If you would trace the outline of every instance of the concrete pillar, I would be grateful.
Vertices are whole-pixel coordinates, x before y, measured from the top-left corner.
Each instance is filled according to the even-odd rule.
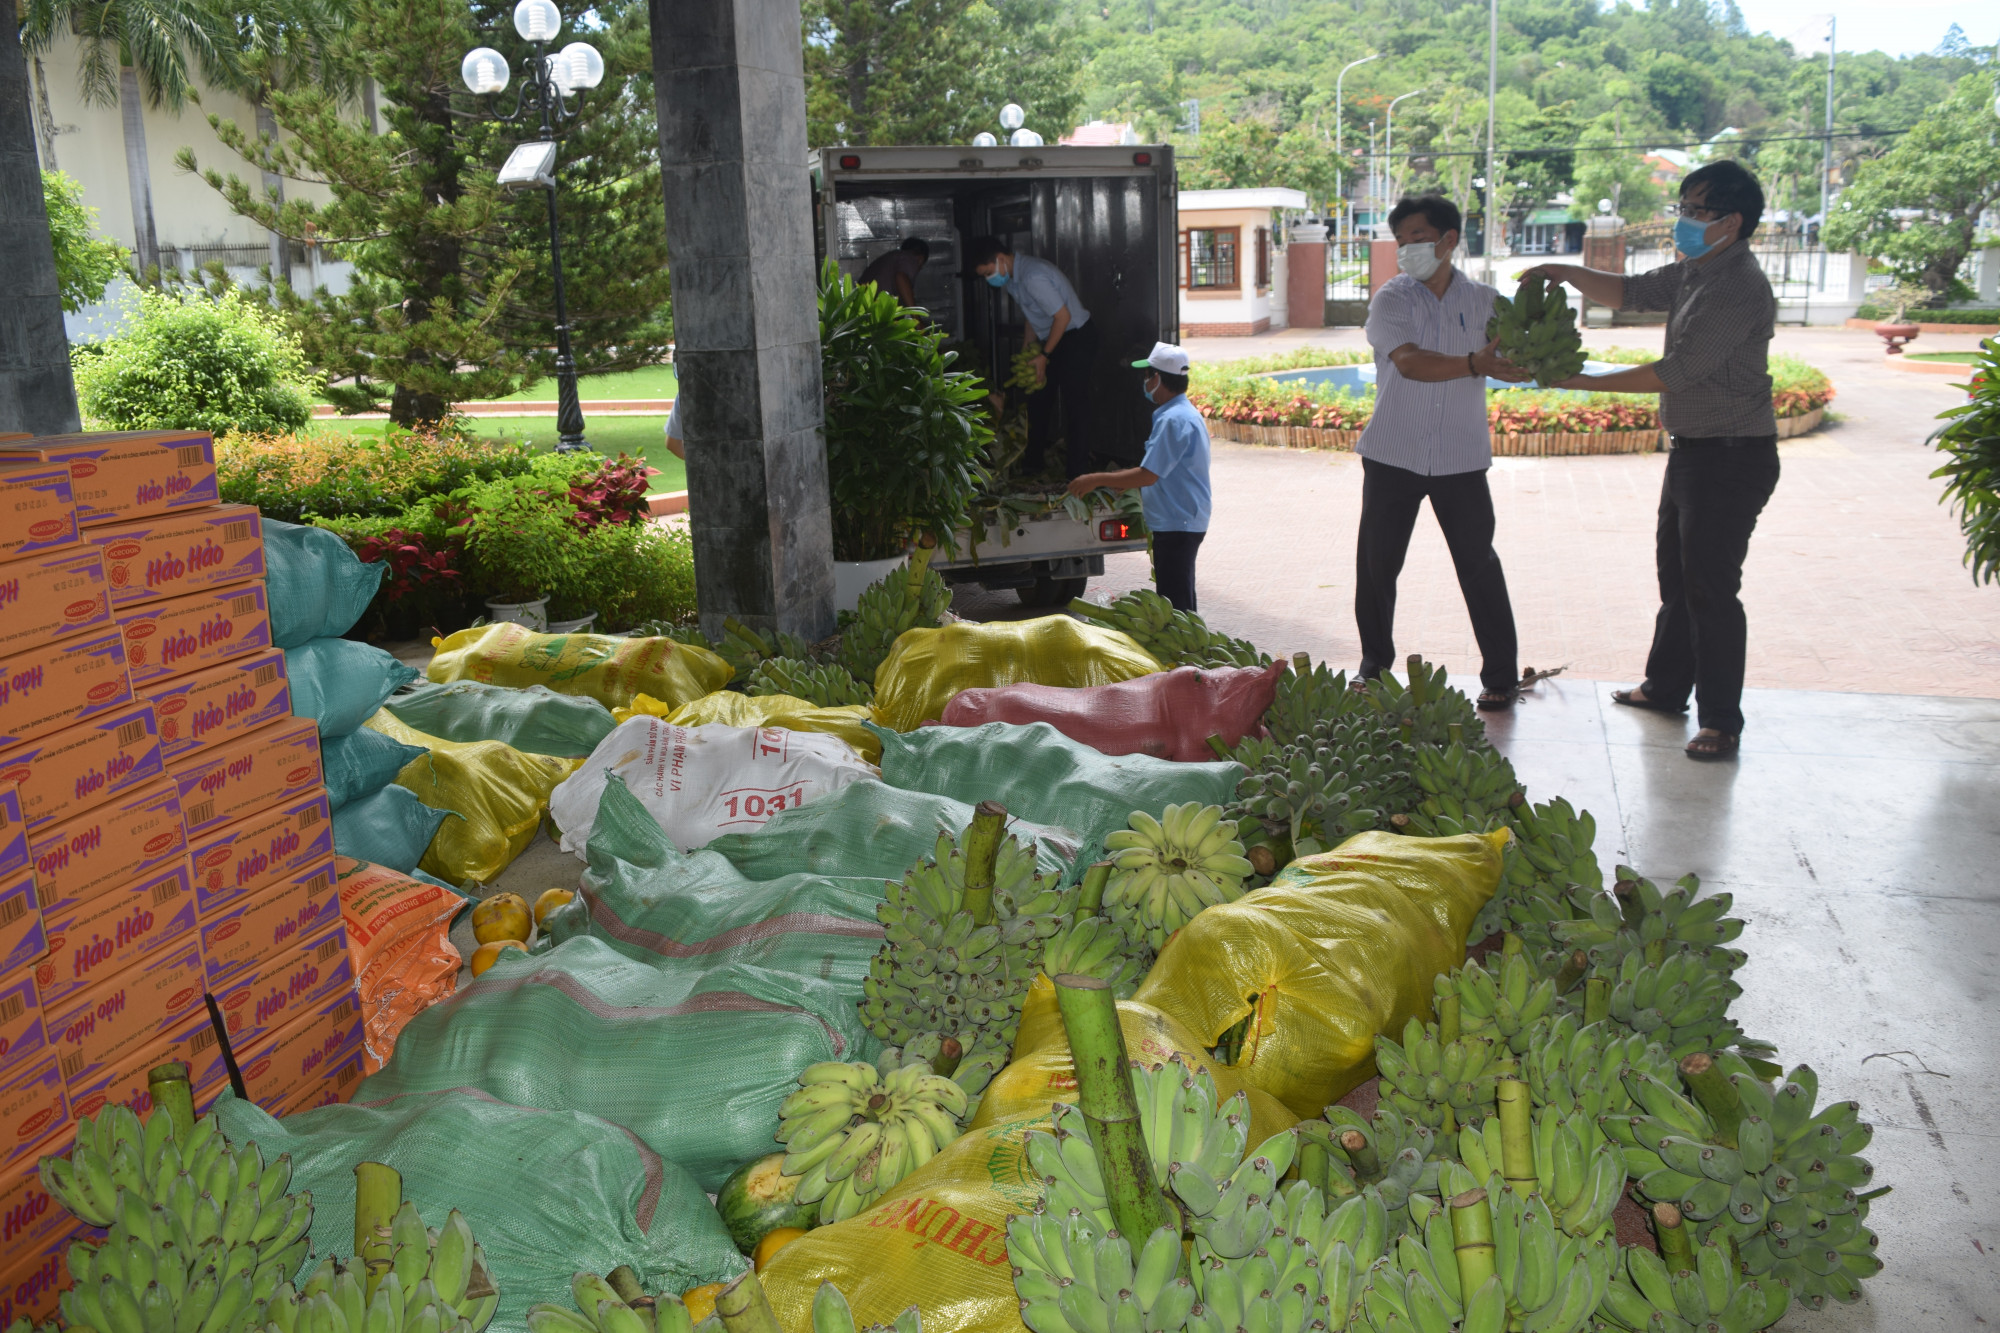
[[[2000,246],[1988,245],[1974,251],[1973,259],[1975,298],[1983,305],[1991,306],[2000,299]]]
[[[28,75],[15,23],[7,22],[0,40],[0,433],[52,434],[78,430],[80,425],[47,218],[44,205],[30,108]]]
[[[1369,288],[1371,293],[1378,291],[1399,272],[1397,261],[1398,246],[1394,240],[1370,239],[1369,244]]]
[[[1289,327],[1288,248],[1274,245],[1271,258],[1271,285],[1269,298],[1270,330],[1275,331]]]
[[[834,631],[833,566],[822,409],[799,0],[650,0],[666,225],[672,254],[677,372],[685,401],[682,415],[700,616],[704,632],[719,634],[726,615],[762,630],[778,628],[814,641]]]
[[[1292,227],[1285,253],[1287,292],[1287,322],[1289,327],[1314,328],[1325,327],[1326,276],[1326,227],[1318,224],[1299,224]]]

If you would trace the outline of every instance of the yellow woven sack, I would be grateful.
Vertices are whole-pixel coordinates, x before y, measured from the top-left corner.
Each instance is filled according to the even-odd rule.
[[[437,683],[467,680],[509,686],[544,685],[558,693],[591,697],[613,709],[625,707],[641,692],[676,706],[722,688],[733,677],[734,669],[720,657],[704,649],[661,637],[634,638],[589,634],[541,635],[511,622],[461,630],[432,644],[436,650],[426,675]]]
[[[838,736],[870,763],[880,765],[881,745],[879,737],[862,724],[873,718],[873,711],[866,704],[821,708],[806,700],[786,695],[750,696],[723,689],[676,707],[644,694],[637,696],[627,708],[614,710],[614,720],[621,723],[638,714],[658,716],[675,725],[690,727],[707,724],[820,732]]]
[[[1076,1098],[1073,1068],[1050,982],[1041,976],[1026,1002],[1013,1062],[990,1083],[968,1131],[884,1197],[876,1206],[846,1221],[815,1229],[781,1249],[760,1277],[784,1329],[810,1329],[812,1300],[821,1282],[830,1279],[849,1299],[857,1324],[888,1323],[912,1303],[921,1308],[923,1326],[963,1333],[1020,1333],[1022,1325],[1005,1248],[1006,1217],[1031,1210],[1044,1189],[1025,1159],[1024,1140],[1029,1129],[1046,1128],[1052,1103]],[[1155,1064],[1177,1053],[1190,1065],[1210,1069],[1224,1098],[1244,1087],[1229,1069],[1215,1066],[1182,1025],[1155,1009],[1128,1001],[1118,1006],[1129,1054]],[[1273,1099],[1250,1088],[1252,1144],[1298,1122]]]
[[[902,634],[876,672],[875,721],[898,732],[909,732],[925,722],[941,718],[946,704],[965,689],[1029,682],[1060,687],[1084,687],[1111,684],[1162,671],[1164,667],[1126,635],[1065,616],[1052,616],[1017,622],[956,623],[933,629],[913,629]]]
[[[497,741],[453,742],[415,731],[383,708],[364,725],[404,744],[424,747],[430,753],[412,760],[399,774],[395,782],[413,792],[425,805],[460,816],[442,822],[419,867],[454,886],[469,880],[490,883],[529,845],[538,831],[552,790],[579,767],[584,760],[529,754]]]
[[[1134,998],[1180,1019],[1201,1048],[1211,1047],[1238,1021],[1251,1016],[1235,1072],[1308,1119],[1373,1075],[1373,1039],[1380,1033],[1398,1033],[1410,1017],[1429,1018],[1434,977],[1462,963],[1467,930],[1498,884],[1508,834],[1504,832],[1430,839],[1375,832],[1358,834],[1331,851],[1295,861],[1270,885],[1231,903],[1207,909],[1170,938]]]

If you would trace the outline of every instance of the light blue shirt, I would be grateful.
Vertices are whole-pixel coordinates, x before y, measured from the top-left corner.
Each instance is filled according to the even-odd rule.
[[[1147,441],[1141,465],[1160,479],[1141,491],[1147,527],[1156,532],[1206,532],[1211,517],[1210,440],[1202,416],[1183,393],[1155,407],[1152,431]]]
[[[1383,285],[1370,302],[1365,334],[1373,352],[1377,372],[1375,409],[1355,449],[1365,458],[1427,476],[1458,474],[1490,468],[1491,454],[1485,376],[1467,376],[1446,381],[1424,382],[1406,379],[1389,359],[1392,352],[1405,344],[1462,358],[1487,346],[1486,328],[1498,291],[1455,270],[1442,300],[1408,274],[1399,274]]]
[[[1056,313],[1067,306],[1070,313],[1069,329],[1079,329],[1087,324],[1092,315],[1081,304],[1069,280],[1056,266],[1045,260],[1027,255],[1016,255],[1013,259],[1013,273],[1006,289],[1013,298],[1037,338],[1047,341]]]
[[[679,412],[679,396],[677,392],[670,410],[670,414],[664,428],[664,433],[667,438],[684,439],[681,434]]]

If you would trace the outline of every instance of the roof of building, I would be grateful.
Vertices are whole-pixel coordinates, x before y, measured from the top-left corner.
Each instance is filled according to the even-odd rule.
[[[1259,208],[1304,210],[1310,206],[1309,198],[1303,191],[1282,187],[1255,187],[1230,189],[1186,190],[1179,192],[1178,205],[1180,211]]]
[[[1070,134],[1060,138],[1059,143],[1065,145],[1100,146],[1115,146],[1136,145],[1139,140],[1133,125],[1126,122],[1115,122],[1093,121],[1075,128]]]

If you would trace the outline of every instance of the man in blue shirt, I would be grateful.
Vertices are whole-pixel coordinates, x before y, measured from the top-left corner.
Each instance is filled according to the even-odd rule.
[[[1146,359],[1131,364],[1148,371],[1141,392],[1154,406],[1153,425],[1140,466],[1113,472],[1086,473],[1069,482],[1068,494],[1081,497],[1096,489],[1125,490],[1143,487],[1144,517],[1151,534],[1154,575],[1158,592],[1178,610],[1196,611],[1195,563],[1198,550],[1208,527],[1211,513],[1210,442],[1204,421],[1187,397],[1189,358],[1183,349],[1160,341]]]
[[[1030,442],[1021,464],[1028,475],[1040,474],[1056,430],[1056,410],[1060,403],[1067,476],[1074,478],[1087,469],[1095,426],[1093,407],[1097,329],[1068,279],[1054,264],[1034,256],[1014,254],[1007,242],[995,236],[975,238],[968,251],[973,270],[989,284],[1013,297],[1041,350],[1034,362],[1036,376],[1044,389],[1029,396]]]

